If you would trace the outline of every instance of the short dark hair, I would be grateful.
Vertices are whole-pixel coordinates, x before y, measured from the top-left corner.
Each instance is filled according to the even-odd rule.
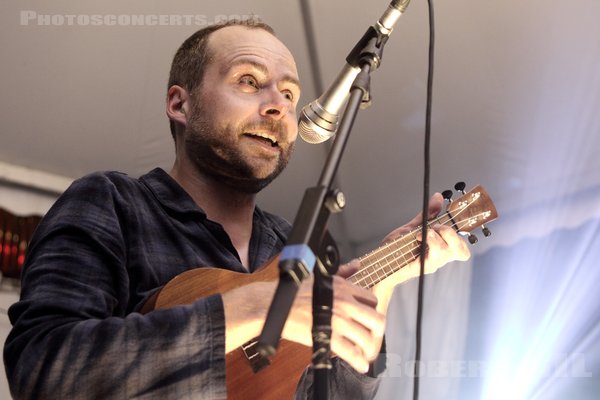
[[[242,26],[254,29],[262,29],[274,35],[276,35],[272,27],[255,17],[249,19],[231,19],[221,23],[215,24],[199,30],[186,39],[176,52],[171,65],[168,84],[168,88],[174,85],[178,85],[185,89],[188,93],[192,93],[201,83],[205,68],[212,57],[208,48],[208,39],[211,33],[226,27],[233,26]],[[170,119],[170,127],[172,136],[175,140],[175,122]]]

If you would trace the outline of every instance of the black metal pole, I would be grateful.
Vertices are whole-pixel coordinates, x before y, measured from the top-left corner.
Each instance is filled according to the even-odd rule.
[[[332,367],[330,354],[331,324],[333,301],[332,276],[335,272],[327,269],[328,261],[320,252],[327,232],[327,226],[330,214],[339,210],[334,206],[332,184],[360,106],[370,104],[370,73],[379,66],[384,48],[391,30],[370,27],[346,59],[347,64],[361,68],[350,89],[350,95],[333,144],[329,152],[317,186],[307,189],[295,219],[286,245],[280,257],[280,279],[256,348],[262,355],[268,357],[275,353],[286,321],[302,281],[315,270],[315,275],[313,291],[313,343],[314,399],[328,399],[329,373]],[[395,22],[403,9],[395,9],[399,5],[393,2],[388,8],[382,20]],[[386,25],[378,21],[378,27]],[[403,4],[407,4],[409,0],[404,0]]]
[[[314,377],[313,391],[315,400],[329,400],[329,387],[330,371],[332,367],[331,356],[331,323],[333,303],[332,275],[316,267],[313,294],[313,355],[312,362]],[[337,170],[364,95],[364,91],[368,89],[370,65],[366,64],[361,70],[355,81],[355,86],[352,87],[348,104],[343,116],[334,142],[329,153],[327,161],[319,182],[323,186],[329,186],[333,180]]]

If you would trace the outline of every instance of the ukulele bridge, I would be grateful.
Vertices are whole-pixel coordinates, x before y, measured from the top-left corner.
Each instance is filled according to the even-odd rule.
[[[241,349],[243,352],[254,373],[258,373],[258,372],[266,367],[271,363],[268,358],[263,356],[258,352],[257,348],[258,340],[252,339],[241,346]]]

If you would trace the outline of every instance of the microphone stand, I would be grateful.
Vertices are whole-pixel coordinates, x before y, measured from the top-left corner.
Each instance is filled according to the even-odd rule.
[[[330,343],[331,337],[331,322],[333,302],[333,292],[332,281],[339,265],[339,252],[336,244],[327,231],[329,216],[342,210],[345,205],[345,199],[341,192],[331,187],[358,111],[362,104],[363,108],[370,106],[370,72],[379,66],[384,46],[389,36],[380,33],[377,29],[370,27],[347,57],[348,64],[359,67],[360,71],[351,87],[349,99],[341,120],[337,135],[329,152],[317,186],[307,189],[295,218],[287,243],[281,254],[279,263],[280,279],[256,348],[262,356],[268,357],[275,354],[285,323],[302,280],[314,271],[313,302],[313,351],[312,362],[314,373],[314,399],[329,399],[328,389],[329,373],[332,368]]]

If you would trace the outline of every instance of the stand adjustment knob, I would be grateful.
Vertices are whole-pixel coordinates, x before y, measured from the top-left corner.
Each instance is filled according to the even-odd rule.
[[[341,211],[345,208],[346,204],[346,200],[344,195],[341,191],[336,189],[329,193],[325,202],[327,207],[331,213],[337,213]]]

